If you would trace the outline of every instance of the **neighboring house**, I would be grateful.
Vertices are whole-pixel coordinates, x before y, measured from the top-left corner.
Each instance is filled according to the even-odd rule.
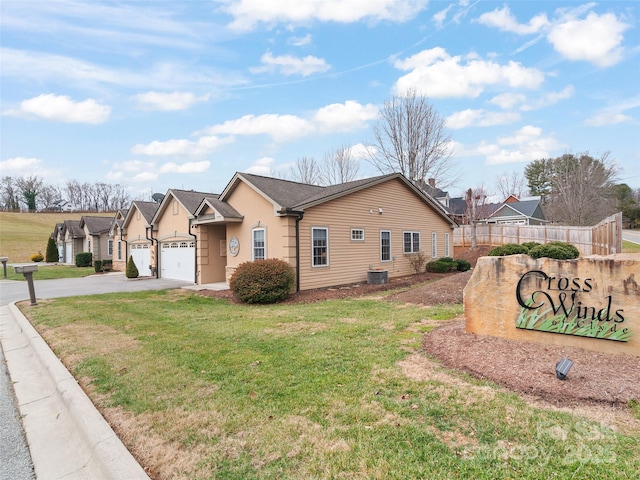
[[[123,233],[122,226],[128,212],[128,209],[119,209],[115,214],[112,220],[109,232],[109,239],[111,240],[112,258],[112,270],[117,271],[125,271],[127,258],[126,249],[126,242],[123,237]]]
[[[154,266],[159,277],[196,282],[196,236],[191,224],[194,219],[194,213],[205,198],[216,199],[217,194],[173,189],[169,189],[157,209],[150,223],[152,227],[150,238],[156,251]],[[127,241],[129,242],[129,234],[127,230]]]
[[[130,257],[132,257],[140,276],[150,276],[154,273],[152,268],[155,264],[155,250],[151,235],[151,222],[156,211],[159,205],[155,202],[133,201],[118,229],[121,233],[117,241],[115,258],[117,258],[122,270],[126,270],[126,263]]]
[[[221,194],[206,196],[194,212],[193,229],[181,230],[179,241],[195,246],[197,237],[196,283],[227,282],[240,263],[265,258],[281,258],[296,269],[297,290],[303,290],[366,281],[368,270],[387,270],[390,278],[414,273],[409,256],[421,252],[430,259],[453,255],[452,231],[456,224],[449,216],[444,206],[400,174],[390,174],[327,187],[323,187],[237,172]],[[157,219],[178,207],[165,206],[155,214]],[[164,234],[158,233],[158,239],[165,244]]]
[[[64,263],[64,223],[57,223],[54,228],[54,230],[51,235],[54,240],[55,241],[58,253],[58,262]]]
[[[75,210],[75,208],[69,201],[61,199],[54,202],[47,210],[65,212],[69,212]]]
[[[519,200],[513,196],[509,196],[505,202],[496,209],[494,213],[489,216],[483,223],[506,224],[531,225],[542,225],[548,223],[544,215],[541,205],[541,201],[540,197],[534,197],[523,200]]]
[[[427,194],[435,199],[441,203],[444,207],[449,209],[451,206],[450,204],[451,198],[449,195],[448,191],[444,191],[436,187],[436,182],[434,178],[429,178],[426,185],[424,185],[424,189]]]
[[[80,221],[79,226],[84,232],[84,238],[82,251],[92,253],[92,261],[96,260],[103,261],[112,259],[112,252],[113,248],[112,241],[109,237],[109,231],[114,217],[88,216],[82,216]]]
[[[84,251],[83,246],[85,235],[84,231],[80,226],[80,220],[64,220],[62,230],[62,235],[64,243],[64,255],[63,262],[67,264],[75,264],[75,255]]]

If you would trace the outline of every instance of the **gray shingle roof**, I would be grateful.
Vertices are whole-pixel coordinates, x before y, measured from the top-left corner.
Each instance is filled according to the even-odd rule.
[[[172,193],[174,197],[180,201],[188,211],[189,213],[193,215],[204,198],[218,198],[217,194],[193,191],[189,190],[169,189],[168,193]]]
[[[108,232],[110,228],[113,217],[86,216],[82,216],[79,224],[80,228],[86,227],[90,235],[99,235]]]
[[[284,208],[291,208],[309,198],[321,192],[328,187],[307,184],[285,180],[269,177],[265,177],[253,174],[241,173],[240,175],[247,181],[252,184],[259,190],[269,197],[273,201]]]
[[[65,220],[63,229],[66,233],[68,230],[70,238],[85,238],[84,230],[80,226],[80,220]]]
[[[156,211],[159,206],[159,204],[155,202],[139,201],[133,201],[132,204],[136,206],[136,207],[141,213],[144,219],[149,223],[152,219]]]

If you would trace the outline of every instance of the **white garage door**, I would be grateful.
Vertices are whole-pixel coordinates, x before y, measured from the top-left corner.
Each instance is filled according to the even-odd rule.
[[[161,244],[161,277],[194,282],[195,276],[195,242],[182,241],[184,242],[165,242]]]
[[[150,264],[151,266],[150,245],[148,244],[130,244],[130,254],[135,264],[137,269],[140,276],[151,276]]]
[[[64,262],[68,264],[72,264],[75,263],[75,259],[72,258],[72,242],[66,242],[65,245],[65,253]]]

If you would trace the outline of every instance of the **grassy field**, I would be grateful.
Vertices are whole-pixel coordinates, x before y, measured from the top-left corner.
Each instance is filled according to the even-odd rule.
[[[623,240],[622,245],[622,249],[623,253],[640,253],[640,245],[638,244],[626,241]]]
[[[614,428],[582,416],[534,407],[518,396],[495,386],[443,369],[421,352],[422,336],[443,321],[461,314],[462,305],[427,308],[364,298],[297,305],[241,306],[179,290],[57,299],[22,309],[80,382],[132,452],[155,479],[428,479],[472,478],[477,479],[624,479],[637,478],[640,440],[637,421]]]

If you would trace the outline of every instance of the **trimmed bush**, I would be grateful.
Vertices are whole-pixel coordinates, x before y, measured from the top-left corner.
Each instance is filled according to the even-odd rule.
[[[45,261],[49,263],[59,262],[59,255],[57,247],[55,241],[52,237],[49,237],[45,253]]]
[[[103,271],[102,270],[102,261],[98,260],[94,261],[94,268],[96,273]]]
[[[505,256],[519,254],[528,254],[528,249],[523,245],[512,243],[508,243],[496,247],[489,251],[488,256]]]
[[[76,253],[75,261],[75,265],[78,267],[88,267],[92,265],[92,253],[90,252],[82,252],[77,254]]]
[[[449,257],[443,257],[439,259],[427,263],[426,268],[426,272],[439,273],[445,273],[457,270],[458,266],[458,262]]]
[[[125,274],[127,278],[136,278],[139,276],[139,272],[135,263],[133,259],[131,255],[127,263]]]
[[[295,284],[295,273],[289,264],[279,259],[266,259],[252,262],[245,262],[239,265],[230,280],[230,288],[235,298],[244,303],[272,303],[286,298]]]
[[[457,259],[459,260],[456,260],[457,264],[457,270],[461,272],[467,271],[470,270],[471,266],[470,262],[466,260],[461,259]]]
[[[572,244],[564,242],[554,241],[543,245],[539,245],[533,248],[529,251],[529,255],[534,258],[541,258],[543,257],[562,260],[578,258],[580,255],[579,250]]]
[[[540,243],[536,242],[527,242],[520,244],[525,247],[526,247],[529,252],[532,248],[542,245]]]
[[[34,254],[29,257],[32,262],[40,262],[44,260],[44,256],[40,253],[42,252],[38,252],[37,254]]]

